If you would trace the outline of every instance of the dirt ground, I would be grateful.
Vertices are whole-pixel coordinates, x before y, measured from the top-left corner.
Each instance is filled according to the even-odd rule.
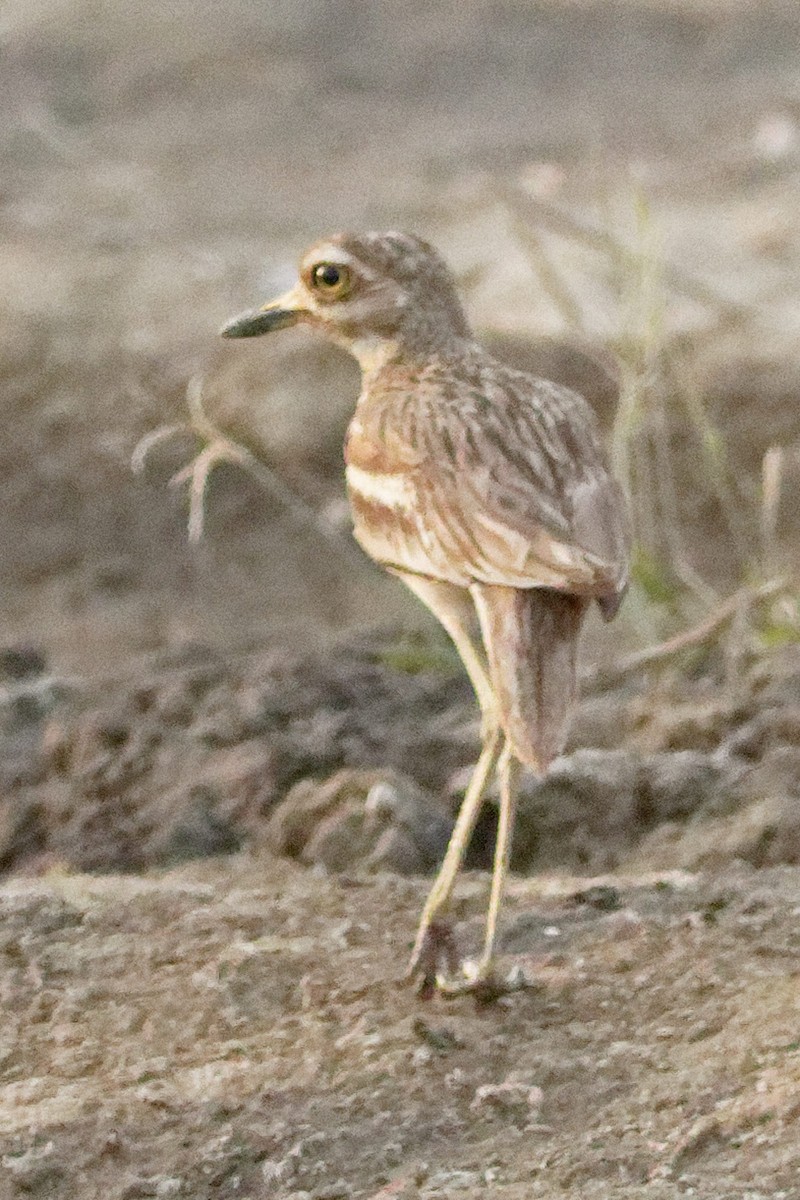
[[[341,440],[359,382],[353,364],[296,332],[240,347],[216,339],[225,318],[284,287],[303,245],[334,228],[407,227],[437,242],[455,267],[473,321],[499,356],[582,389],[610,429],[618,396],[615,354],[655,337],[675,377],[638,365],[664,394],[677,501],[651,513],[707,604],[779,567],[795,574],[800,546],[792,498],[798,484],[800,93],[796,0],[562,0],[363,5],[349,0],[224,5],[12,0],[1,14],[0,377],[4,417],[0,459],[0,1198],[388,1200],[397,1197],[701,1197],[707,1200],[800,1200],[800,988],[800,674],[795,621],[767,606],[758,645],[733,621],[726,633],[655,670],[619,669],[626,656],[703,613],[635,586],[614,626],[589,629],[582,699],[566,753],[544,782],[525,777],[502,940],[503,963],[517,961],[535,985],[484,1007],[470,999],[422,1001],[402,979],[419,911],[477,752],[476,712],[452,649],[411,598],[363,558],[350,539],[341,476]],[[141,475],[129,469],[136,442],[162,424],[186,425],[188,388],[200,387],[208,414],[257,454],[272,490],[228,466],[211,480],[204,540],[188,544],[185,493],[166,484],[198,447],[187,428],[156,444]],[[462,949],[477,948],[495,829],[491,803],[477,829],[456,905]],[[774,530],[764,535],[762,459],[776,445],[784,456]],[[701,397],[714,427],[703,433],[670,392]],[[701,442],[729,451],[724,490]],[[657,260],[661,304],[638,285]]]
[[[697,878],[686,874],[571,879],[563,874],[517,882],[512,889],[505,942],[537,977],[538,989],[481,1011],[468,1001],[422,1005],[400,981],[412,917],[425,891],[421,881],[316,876],[279,859],[261,857],[188,867],[151,878],[67,876],[12,881],[3,890],[3,990],[2,1087],[3,1194],[49,1197],[390,1196],[796,1196],[800,1151],[796,1134],[800,1061],[798,1041],[796,870],[735,868]],[[470,878],[462,888],[464,916],[474,914],[482,884]]]

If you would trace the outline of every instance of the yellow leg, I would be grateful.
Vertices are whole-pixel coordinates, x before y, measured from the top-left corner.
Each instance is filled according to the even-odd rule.
[[[500,804],[490,897],[485,934],[484,949],[475,972],[475,978],[479,980],[491,977],[497,925],[510,863],[513,832],[517,801],[520,764],[512,752],[510,745],[506,742],[498,767],[500,782]]]
[[[409,975],[414,975],[422,965],[431,925],[447,906],[486,791],[500,754],[502,736],[499,729],[494,729],[487,737],[464,798],[438,875],[430,892],[423,910],[409,968]]]
[[[494,694],[490,680],[488,663],[481,642],[480,628],[474,603],[470,591],[452,584],[402,572],[394,572],[437,618],[454,643],[475,691],[482,715],[482,741],[486,742],[489,734],[499,723]]]
[[[516,802],[516,789],[519,764],[508,745],[503,749],[504,734],[501,729],[497,701],[491,681],[474,598],[468,590],[448,583],[397,572],[406,584],[435,614],[455,644],[475,690],[482,715],[482,750],[465,795],[440,870],[424,906],[408,970],[409,976],[421,975],[423,994],[430,994],[436,986],[443,992],[453,994],[474,988],[478,992],[490,980],[495,937],[505,878],[508,868]],[[484,947],[480,960],[466,978],[458,976],[459,961],[449,928],[440,918],[448,907],[456,880],[488,786],[500,760],[501,798],[496,848]]]

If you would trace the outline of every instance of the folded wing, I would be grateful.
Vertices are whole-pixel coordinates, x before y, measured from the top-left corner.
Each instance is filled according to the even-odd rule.
[[[542,587],[598,599],[606,615],[613,615],[628,582],[629,526],[623,497],[606,464],[595,418],[581,397],[561,387],[492,364],[490,369],[476,371],[456,392],[429,379],[413,403],[385,403],[375,428],[357,430],[348,443],[348,478],[356,521],[356,535],[370,554],[386,565],[468,586],[474,582],[522,588]]]

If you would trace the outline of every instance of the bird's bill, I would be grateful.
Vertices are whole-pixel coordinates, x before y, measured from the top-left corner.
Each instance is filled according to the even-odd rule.
[[[234,317],[224,325],[220,331],[221,336],[227,338],[242,338],[253,337],[297,324],[303,310],[294,291],[290,291],[280,298],[257,309],[246,312]]]

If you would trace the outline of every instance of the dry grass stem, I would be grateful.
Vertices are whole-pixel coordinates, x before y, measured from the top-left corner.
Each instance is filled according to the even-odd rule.
[[[703,397],[693,372],[679,348],[673,346],[663,362],[666,381],[679,404],[684,408],[690,427],[696,435],[703,463],[703,481],[711,490],[717,502],[720,515],[734,544],[742,571],[750,565],[752,537],[752,519],[745,510],[732,484],[731,470],[722,435],[710,417]]]
[[[699,624],[656,645],[631,653],[609,666],[588,669],[582,672],[581,681],[584,688],[590,690],[613,686],[628,677],[648,668],[667,664],[686,651],[708,643],[718,637],[722,631],[736,621],[740,637],[744,627],[743,617],[749,616],[753,609],[781,594],[788,586],[785,578],[776,578],[755,586],[741,588],[723,602]]]
[[[544,293],[548,297],[567,325],[576,330],[584,330],[584,322],[582,309],[547,250],[542,239],[531,225],[523,221],[513,207],[506,205],[514,232],[526,251],[528,259],[536,273]]]
[[[607,230],[590,225],[552,203],[530,194],[517,184],[509,181],[501,181],[496,184],[496,193],[524,224],[544,226],[567,239],[574,241],[599,254],[623,264],[627,271],[636,270],[639,260],[639,252]],[[664,282],[678,293],[729,320],[750,321],[753,315],[751,309],[728,299],[707,283],[673,264],[665,263],[663,267]]]
[[[777,528],[785,465],[785,455],[783,447],[775,445],[768,449],[762,460],[760,526],[763,570],[767,572],[774,567],[777,557]]]
[[[143,470],[150,452],[156,445],[177,435],[191,433],[204,443],[198,454],[184,467],[174,474],[170,481],[171,488],[189,483],[189,514],[187,526],[189,540],[195,544],[201,540],[204,530],[207,487],[213,470],[220,464],[231,463],[247,471],[265,490],[282,504],[297,522],[311,529],[320,536],[351,564],[363,561],[354,544],[335,528],[324,521],[312,506],[304,500],[271,468],[247,449],[222,433],[208,416],[203,406],[201,378],[193,376],[187,387],[188,420],[184,423],[166,425],[153,431],[140,440],[131,455],[131,466],[137,473]]]
[[[591,226],[545,201],[527,194],[519,186],[509,183],[498,185],[500,197],[510,215],[512,226],[544,287],[568,325],[584,328],[582,314],[551,256],[544,253],[542,238],[530,228],[537,224],[602,256],[615,301],[618,322],[617,349],[620,365],[620,391],[611,437],[612,466],[633,500],[637,540],[647,562],[650,582],[640,581],[653,599],[651,584],[657,584],[656,592],[673,592],[676,606],[693,596],[712,609],[719,603],[719,592],[693,567],[687,542],[685,489],[688,485],[713,498],[728,529],[738,574],[745,579],[752,570],[757,520],[738,495],[731,476],[723,440],[678,347],[667,344],[667,294],[672,289],[712,310],[718,319],[744,319],[747,310],[727,302],[712,289],[666,262],[660,236],[645,195],[632,191],[633,234],[625,238]],[[762,516],[762,546],[774,538],[774,480],[765,478],[765,507]],[[687,435],[699,451],[693,458],[683,452]],[[774,574],[774,554],[765,573]],[[771,462],[765,465],[774,473],[777,468]]]

